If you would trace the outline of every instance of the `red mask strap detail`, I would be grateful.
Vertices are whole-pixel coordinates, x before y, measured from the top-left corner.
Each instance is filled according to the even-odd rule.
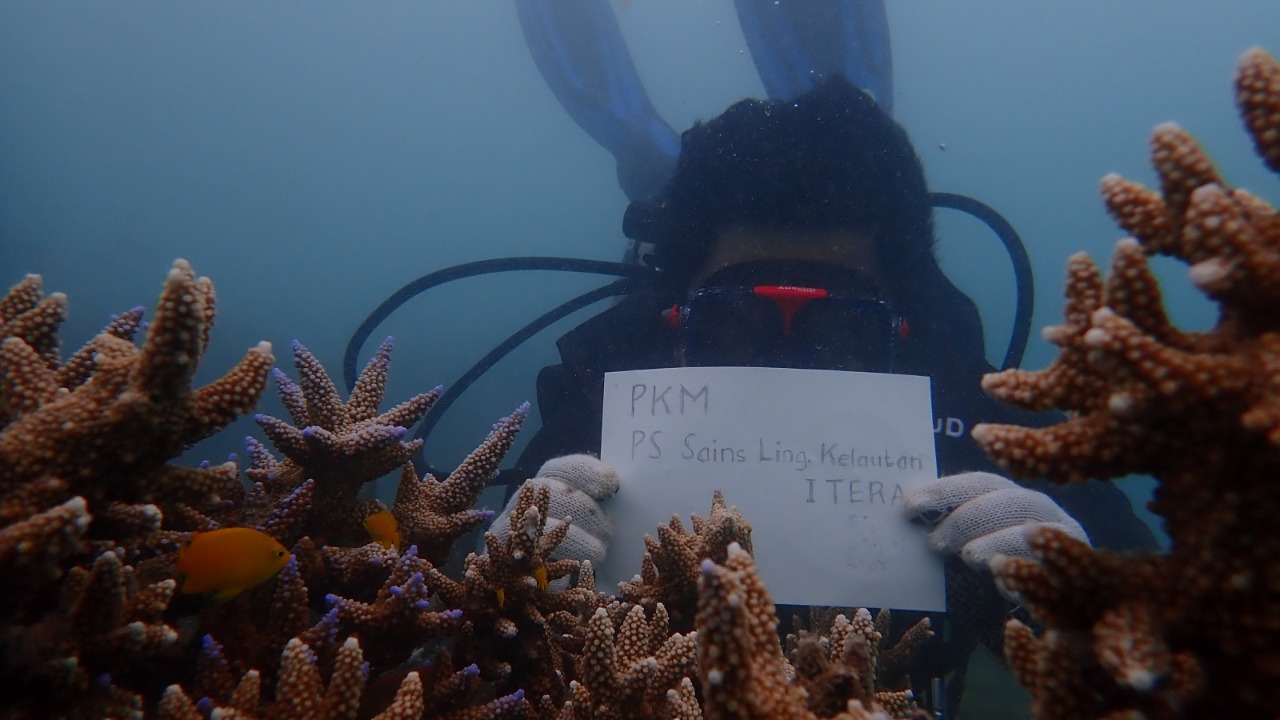
[[[792,333],[794,315],[804,305],[813,300],[827,297],[828,293],[825,289],[791,286],[762,286],[753,287],[754,294],[773,300],[783,314],[784,320],[784,336],[789,337]]]
[[[673,329],[679,329],[681,325],[681,308],[679,304],[673,304],[670,308],[664,309],[661,313],[661,317],[666,324]]]

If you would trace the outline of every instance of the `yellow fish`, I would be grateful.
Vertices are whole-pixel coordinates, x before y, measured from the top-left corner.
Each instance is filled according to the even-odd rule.
[[[383,547],[389,549],[399,547],[401,541],[397,521],[391,512],[385,508],[367,517],[363,521],[364,527],[372,539]]]
[[[189,594],[215,591],[214,600],[219,603],[229,600],[242,592],[270,579],[280,572],[289,561],[290,553],[272,537],[258,530],[242,527],[231,527],[212,531],[195,533],[179,552],[175,568],[184,576],[180,592]]]

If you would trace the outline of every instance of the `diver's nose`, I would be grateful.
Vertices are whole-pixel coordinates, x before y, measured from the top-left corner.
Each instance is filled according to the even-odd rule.
[[[790,338],[781,338],[772,344],[761,356],[760,366],[769,367],[804,369],[813,369],[811,363],[802,348]]]

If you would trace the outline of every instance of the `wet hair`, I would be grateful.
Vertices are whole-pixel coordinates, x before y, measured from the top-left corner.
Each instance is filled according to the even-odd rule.
[[[923,170],[905,130],[884,113],[870,96],[837,76],[792,101],[740,100],[713,120],[696,124],[682,135],[682,149],[676,172],[660,196],[668,236],[655,248],[656,263],[673,283],[684,284],[700,270],[719,232],[736,225],[769,230],[858,230],[870,236],[888,275],[897,275],[894,268],[932,259],[932,216]]]
[[[913,331],[903,357],[911,367],[932,368],[933,374],[960,373],[967,377],[987,370],[981,322],[975,305],[945,277],[935,258],[932,210],[922,165],[904,128],[887,115],[869,95],[837,75],[792,101],[750,99],[737,102],[717,118],[696,124],[684,133],[678,167],[659,198],[665,236],[656,244],[653,258],[669,292],[686,287],[702,268],[720,232],[735,226],[782,231],[857,230],[872,238],[881,274]]]

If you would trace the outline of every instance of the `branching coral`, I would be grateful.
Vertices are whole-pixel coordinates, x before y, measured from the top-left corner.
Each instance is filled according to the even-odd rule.
[[[620,592],[624,600],[641,605],[651,612],[660,604],[664,605],[671,618],[673,628],[684,633],[692,628],[696,610],[696,589],[701,573],[701,560],[708,558],[716,562],[724,562],[728,547],[734,543],[751,552],[751,526],[735,507],[728,506],[719,490],[713,497],[712,508],[707,520],[695,514],[691,518],[693,533],[686,531],[678,516],[673,516],[669,523],[659,525],[656,538],[647,534],[644,539],[646,550],[642,560],[641,573],[631,581],[621,583]]]
[[[136,311],[117,318],[90,345],[59,366],[48,335],[61,317],[59,294],[33,304],[39,283],[30,277],[5,297],[6,331],[20,333],[4,339],[0,352],[0,371],[3,375],[3,406],[9,421],[0,432],[0,505],[14,518],[33,515],[76,495],[86,498],[89,513],[100,520],[141,516],[155,523],[154,505],[167,512],[183,506],[218,502],[230,484],[220,467],[194,471],[169,467],[166,462],[255,406],[273,359],[267,342],[249,351],[244,360],[220,380],[196,390],[189,386],[206,348],[214,315],[214,290],[209,278],[197,278],[188,263],[178,260],[170,272],[146,337],[140,349],[128,341],[138,323]],[[116,531],[93,524],[89,534],[126,543]]]
[[[890,640],[891,615],[889,609],[881,609],[873,620],[867,609],[855,609],[852,620],[843,614],[837,614],[831,619],[829,631],[824,635],[808,631],[789,634],[786,639],[787,655],[795,670],[795,679],[807,690],[809,708],[820,715],[837,713],[852,696],[864,702],[872,697],[895,713],[907,712],[912,706],[908,668],[922,647],[933,635],[930,620],[926,617],[907,628],[894,642]]]
[[[144,581],[131,562],[149,560],[170,547],[160,525],[166,513],[180,515],[184,508],[218,504],[238,481],[222,467],[188,470],[166,465],[189,445],[208,436],[256,404],[272,360],[269,344],[261,343],[221,380],[195,390],[189,386],[206,348],[214,315],[214,290],[208,278],[197,278],[188,263],[178,260],[170,271],[144,342],[138,348],[129,341],[140,324],[140,309],[116,317],[94,341],[60,363],[55,332],[65,313],[66,298],[58,293],[42,299],[38,276],[29,276],[1,299],[0,410],[0,577],[19,592],[7,593],[2,606],[5,685],[23,683],[32,691],[26,697],[56,703],[73,716],[137,712],[144,699],[116,682],[139,688],[145,668],[159,662],[179,636],[163,619],[176,584],[162,576]],[[9,715],[43,714],[48,708],[28,704],[8,708]]]
[[[1273,716],[1272,692],[1280,677],[1280,538],[1270,531],[1280,505],[1274,483],[1280,464],[1280,215],[1260,198],[1227,185],[1192,137],[1170,123],[1155,128],[1151,157],[1161,183],[1159,194],[1113,175],[1103,179],[1103,195],[1114,218],[1134,237],[1118,243],[1106,282],[1085,255],[1069,260],[1065,324],[1045,330],[1045,337],[1062,348],[1059,358],[1044,372],[1005,372],[987,377],[983,386],[995,396],[1030,408],[1059,407],[1072,413],[1065,423],[1039,430],[1005,426],[977,426],[973,436],[1004,466],[1019,474],[1041,474],[1066,483],[1087,477],[1150,473],[1160,482],[1152,509],[1163,517],[1173,545],[1164,557],[1121,557],[1099,552],[1051,530],[1035,530],[1030,541],[1040,561],[1004,559],[996,568],[999,579],[1021,597],[1047,629],[1041,638],[1016,622],[1006,629],[1009,663],[1034,694],[1038,718],[1116,717],[1135,712],[1147,717]],[[1273,171],[1280,172],[1280,65],[1262,50],[1251,50],[1242,57],[1236,83],[1236,100],[1259,153]],[[1196,334],[1175,329],[1164,313],[1158,285],[1146,265],[1146,253],[1168,254],[1190,264],[1190,280],[1220,307],[1213,329]]]
[[[431,566],[417,557],[416,549],[412,547],[395,561],[390,575],[379,590],[373,602],[367,603],[332,595],[326,599],[338,612],[338,616],[344,627],[353,630],[374,643],[383,657],[380,666],[385,668],[406,658],[418,647],[437,637],[458,632],[462,627],[462,611],[455,609],[434,611],[430,601],[432,593],[425,583],[425,574]]]
[[[495,475],[502,460],[510,448],[527,415],[529,407],[527,402],[494,425],[489,434],[443,482],[429,475],[419,480],[408,466],[403,469],[392,512],[397,519],[404,542],[416,545],[425,557],[437,564],[443,563],[454,543],[459,537],[493,517],[493,511],[473,509],[477,499]]]
[[[170,274],[146,340],[136,348],[129,339],[140,324],[140,310],[120,316],[85,349],[59,362],[56,332],[67,302],[60,294],[44,298],[33,275],[0,300],[0,420],[0,573],[15,591],[0,601],[5,683],[23,683],[28,693],[0,701],[5,717],[158,717],[168,719],[370,718],[447,720],[731,717],[737,707],[724,692],[725,672],[763,708],[798,699],[795,717],[868,717],[872,709],[907,712],[910,696],[877,687],[878,644],[847,642],[849,624],[835,626],[831,638],[808,638],[793,667],[781,654],[771,607],[748,556],[750,525],[717,494],[707,520],[695,516],[691,533],[676,518],[649,539],[642,572],[619,599],[596,591],[591,564],[550,558],[570,529],[569,519],[548,517],[548,488],[523,487],[504,534],[487,533],[484,553],[467,556],[460,578],[442,570],[457,539],[494,515],[472,506],[493,477],[528,412],[526,404],[498,422],[477,449],[444,480],[418,476],[407,460],[420,444],[403,440],[439,390],[379,412],[391,351],[389,340],[377,351],[345,403],[315,356],[295,342],[296,383],[277,371],[275,380],[293,423],[259,415],[258,422],[284,459],[250,439],[247,488],[235,461],[186,469],[165,464],[182,450],[256,403],[272,359],[263,343],[226,377],[202,389],[188,387],[213,319],[213,285],[180,260]],[[274,578],[217,605],[183,593],[173,556],[188,534],[234,527],[254,527],[287,544],[293,555]],[[399,467],[400,485],[392,508],[399,542],[371,543],[361,522],[380,507],[356,496],[362,485]],[[765,703],[757,694],[772,688],[782,693]]]
[[[250,669],[219,701],[195,703],[179,685],[171,685],[166,689],[158,707],[159,720],[203,720],[207,715],[228,720],[353,720],[358,716],[367,680],[368,671],[359,641],[353,637],[346,640],[336,653],[329,682],[323,683],[317,656],[301,638],[289,640],[280,657],[279,681],[273,699],[263,699],[260,672]],[[420,718],[423,712],[423,687],[418,673],[412,672],[405,676],[393,701],[375,720],[394,720],[398,718]]]
[[[391,358],[392,340],[386,339],[360,374],[349,399],[344,404],[327,372],[309,350],[295,340],[293,347],[298,384],[279,371],[273,374],[283,402],[294,424],[263,414],[254,417],[286,460],[279,461],[261,444],[249,437],[251,467],[245,472],[256,485],[247,503],[256,524],[287,543],[305,536],[328,545],[358,545],[369,541],[362,520],[381,509],[377,502],[356,499],[361,486],[399,467],[402,472],[392,513],[397,520],[402,547],[416,546],[421,556],[442,565],[455,540],[492,517],[492,512],[472,508],[478,497],[491,480],[527,414],[527,405],[496,424],[484,442],[443,482],[429,476],[419,479],[408,459],[422,447],[422,440],[403,441],[408,429],[426,413],[441,393],[438,387],[379,414]]]
[[[917,714],[909,692],[877,692],[875,668],[879,634],[865,609],[851,622],[838,620],[824,650],[817,639],[809,637],[798,654],[798,667],[792,668],[783,655],[777,634],[777,615],[749,553],[732,543],[722,565],[707,559],[701,563],[697,626],[698,666],[703,696],[703,710],[706,720],[758,718],[811,720],[822,716],[847,720],[910,716]]]
[[[368,540],[361,521],[378,509],[372,501],[356,501],[360,487],[404,465],[422,445],[421,440],[402,442],[409,427],[423,416],[440,393],[440,388],[414,397],[384,413],[377,412],[383,396],[392,347],[391,338],[386,339],[361,373],[348,400],[343,403],[333,382],[316,357],[298,341],[293,342],[294,364],[300,380],[296,384],[279,370],[272,375],[293,424],[262,413],[254,418],[285,460],[277,461],[262,447],[250,442],[252,466],[245,472],[271,500],[296,491],[312,480],[305,517],[285,540],[292,541],[303,535],[340,545],[361,544]],[[269,508],[275,503],[267,500],[259,504]]]
[[[591,581],[589,570],[577,586],[562,590],[551,589],[550,582],[579,570],[577,560],[548,561],[548,556],[568,533],[568,521],[558,521],[550,530],[546,530],[549,491],[545,486],[522,488],[510,517],[510,531],[503,540],[490,531],[485,537],[488,552],[482,555],[471,554],[465,560],[462,580],[456,581],[435,570],[429,573],[429,580],[445,603],[463,609],[470,628],[459,640],[457,654],[464,661],[478,663],[483,675],[498,682],[500,687],[521,687],[534,697],[562,697],[567,687],[566,664],[570,652],[581,645],[581,630],[578,615],[595,596],[594,588],[583,584]]]
[[[587,623],[585,644],[578,660],[578,679],[570,683],[570,701],[565,715],[580,719],[606,717],[622,720],[682,716],[678,700],[682,680],[695,674],[696,634],[670,633],[666,609],[660,603],[648,618],[640,605],[614,604],[598,607]]]

